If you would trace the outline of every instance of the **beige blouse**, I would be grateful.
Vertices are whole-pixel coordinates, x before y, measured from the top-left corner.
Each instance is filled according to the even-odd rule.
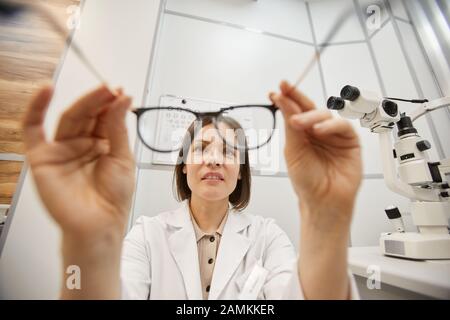
[[[212,277],[217,255],[218,250],[223,231],[228,215],[228,210],[218,228],[214,233],[206,233],[200,229],[194,218],[191,212],[191,218],[193,225],[196,237],[198,253],[200,271],[201,283],[203,299],[206,300],[208,299]]]

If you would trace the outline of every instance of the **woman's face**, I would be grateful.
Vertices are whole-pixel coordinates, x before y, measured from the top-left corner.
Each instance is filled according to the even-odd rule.
[[[202,127],[202,129],[195,136],[189,150],[186,163],[183,168],[183,173],[187,174],[187,182],[192,194],[209,201],[213,201],[222,200],[228,197],[234,190],[240,177],[240,160],[238,151],[224,143],[213,124]],[[229,136],[234,136],[233,130],[228,127],[221,126],[220,132]]]

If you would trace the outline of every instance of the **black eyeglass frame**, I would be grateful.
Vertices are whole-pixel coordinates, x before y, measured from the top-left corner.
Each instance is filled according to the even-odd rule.
[[[184,111],[192,114],[196,117],[194,121],[201,121],[202,119],[210,117],[212,120],[214,126],[224,142],[228,145],[230,145],[220,133],[218,126],[217,119],[219,117],[225,112],[237,109],[244,108],[248,108],[255,107],[264,108],[271,112],[273,119],[273,125],[271,133],[268,139],[263,143],[255,147],[246,147],[245,150],[253,150],[258,149],[264,146],[269,143],[273,135],[273,133],[276,127],[276,113],[279,109],[273,104],[259,105],[239,105],[222,108],[217,111],[209,112],[199,112],[189,109],[179,107],[167,106],[154,106],[134,108],[132,111],[137,117],[137,130],[138,136],[141,141],[146,147],[155,152],[164,153],[170,153],[181,150],[180,148],[171,150],[162,150],[154,148],[146,143],[141,133],[140,126],[140,119],[143,114],[148,111],[160,110],[175,111]],[[233,145],[232,148],[241,150],[244,149]]]

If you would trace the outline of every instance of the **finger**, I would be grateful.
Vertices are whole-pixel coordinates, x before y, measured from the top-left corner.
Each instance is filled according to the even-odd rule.
[[[285,119],[286,120],[291,116],[298,113],[302,112],[300,107],[290,98],[281,94],[276,94],[272,92],[268,95],[274,105],[279,108],[282,112]]]
[[[107,118],[108,109],[111,107],[112,103],[105,108],[97,118],[96,120],[95,127],[92,133],[90,134],[94,137],[101,138],[107,138],[108,136],[107,123],[105,119]],[[123,96],[124,92],[122,88],[117,88],[115,91],[117,97]]]
[[[119,96],[123,95],[124,91],[123,92],[123,88],[120,87],[116,89],[115,92],[117,96]]]
[[[302,111],[307,111],[312,110],[316,108],[314,102],[311,100],[305,95],[286,81],[282,81],[280,85],[281,93],[282,91],[283,95],[287,96],[293,99],[300,107]]]
[[[99,115],[95,124],[95,127],[92,134],[93,137],[106,139],[107,137],[108,139],[108,124],[106,121],[108,113],[109,108],[111,108],[111,105],[110,107],[106,109],[103,113]]]
[[[314,134],[322,136],[333,135],[339,134],[340,136],[348,138],[357,138],[357,135],[353,127],[350,122],[344,119],[340,118],[332,118],[321,122],[316,123],[313,127]]]
[[[43,128],[43,124],[45,117],[46,112],[53,94],[53,90],[52,86],[45,86],[33,97],[31,101],[23,119],[23,126],[25,147],[28,151],[41,143],[45,142],[45,133]]]
[[[292,115],[289,120],[290,123],[294,128],[306,130],[312,127],[316,124],[325,120],[332,118],[332,113],[327,110],[321,110],[315,109],[307,112],[300,113],[295,115]]]
[[[104,139],[100,139],[84,137],[67,140],[62,142],[60,141],[55,141],[47,144],[42,148],[30,152],[28,157],[30,165],[33,167],[38,167],[42,164],[47,166],[52,165],[64,164],[67,170],[72,170],[74,166],[79,168],[81,165],[89,162],[101,155],[109,154],[109,142]],[[73,166],[69,166],[69,164],[73,164]]]
[[[73,104],[70,108],[65,111],[61,117],[55,137],[55,140],[60,140],[73,138],[90,132],[94,127],[96,118],[107,106],[111,102],[116,98],[110,90],[104,85],[88,93]]]
[[[122,158],[123,157],[129,157],[130,153],[128,137],[128,133],[125,120],[127,111],[130,108],[132,99],[127,96],[121,96],[113,103],[104,116],[103,123],[105,133],[110,142],[110,155],[114,157]]]

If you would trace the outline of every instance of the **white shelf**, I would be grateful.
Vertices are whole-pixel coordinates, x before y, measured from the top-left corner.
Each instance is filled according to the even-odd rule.
[[[349,249],[349,266],[353,274],[366,278],[368,277],[367,268],[374,265],[379,267],[381,272],[381,282],[396,287],[439,299],[450,299],[450,260],[438,260],[416,261],[385,256],[380,251],[379,247],[353,247]]]

